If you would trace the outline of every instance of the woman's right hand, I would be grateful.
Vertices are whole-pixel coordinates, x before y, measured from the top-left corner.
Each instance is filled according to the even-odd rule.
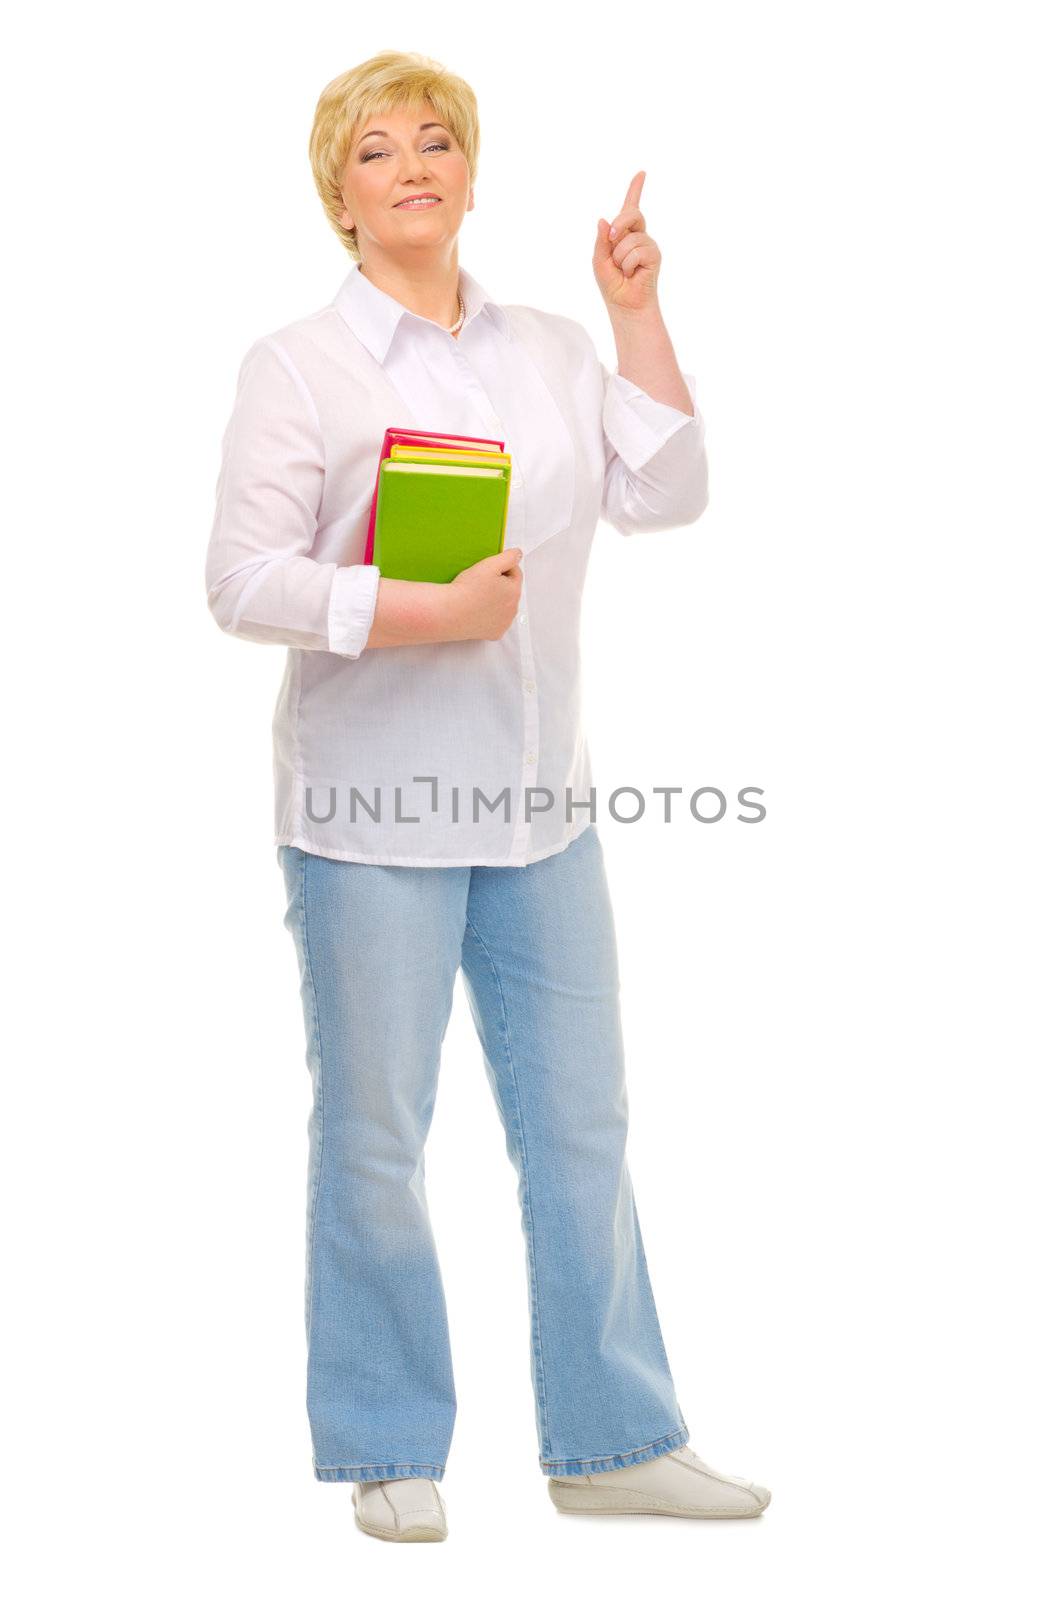
[[[513,547],[475,563],[447,583],[380,578],[371,629],[366,642],[366,649],[422,643],[454,642],[470,639],[500,639],[513,622],[521,597],[523,576],[520,565],[522,550]]]
[[[459,573],[445,587],[454,639],[500,639],[514,621],[521,598],[523,576],[520,564],[523,552],[518,548],[511,548],[478,561]]]

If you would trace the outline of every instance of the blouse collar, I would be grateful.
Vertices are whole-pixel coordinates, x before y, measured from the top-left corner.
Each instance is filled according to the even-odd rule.
[[[379,362],[383,361],[390,347],[397,326],[404,317],[436,327],[440,325],[411,311],[364,276],[356,263],[341,285],[333,303],[359,339]],[[463,267],[459,266],[459,284],[468,324],[483,310],[495,321],[507,339],[512,339],[512,330],[506,312]]]

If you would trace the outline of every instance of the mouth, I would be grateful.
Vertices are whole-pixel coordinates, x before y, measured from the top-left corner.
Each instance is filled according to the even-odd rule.
[[[429,209],[434,205],[442,203],[439,196],[427,193],[422,195],[412,196],[395,205],[394,209]]]

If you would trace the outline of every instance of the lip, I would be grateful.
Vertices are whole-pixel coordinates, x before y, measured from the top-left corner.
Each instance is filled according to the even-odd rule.
[[[433,192],[425,191],[420,193],[404,197],[404,200],[396,203],[394,208],[399,208],[411,201],[422,199],[432,199],[442,203],[441,197]]]

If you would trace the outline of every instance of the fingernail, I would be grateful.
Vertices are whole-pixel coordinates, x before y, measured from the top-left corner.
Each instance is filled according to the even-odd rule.
[[[611,227],[609,231],[609,235],[610,239],[614,239],[616,236],[616,231],[615,227]]]

